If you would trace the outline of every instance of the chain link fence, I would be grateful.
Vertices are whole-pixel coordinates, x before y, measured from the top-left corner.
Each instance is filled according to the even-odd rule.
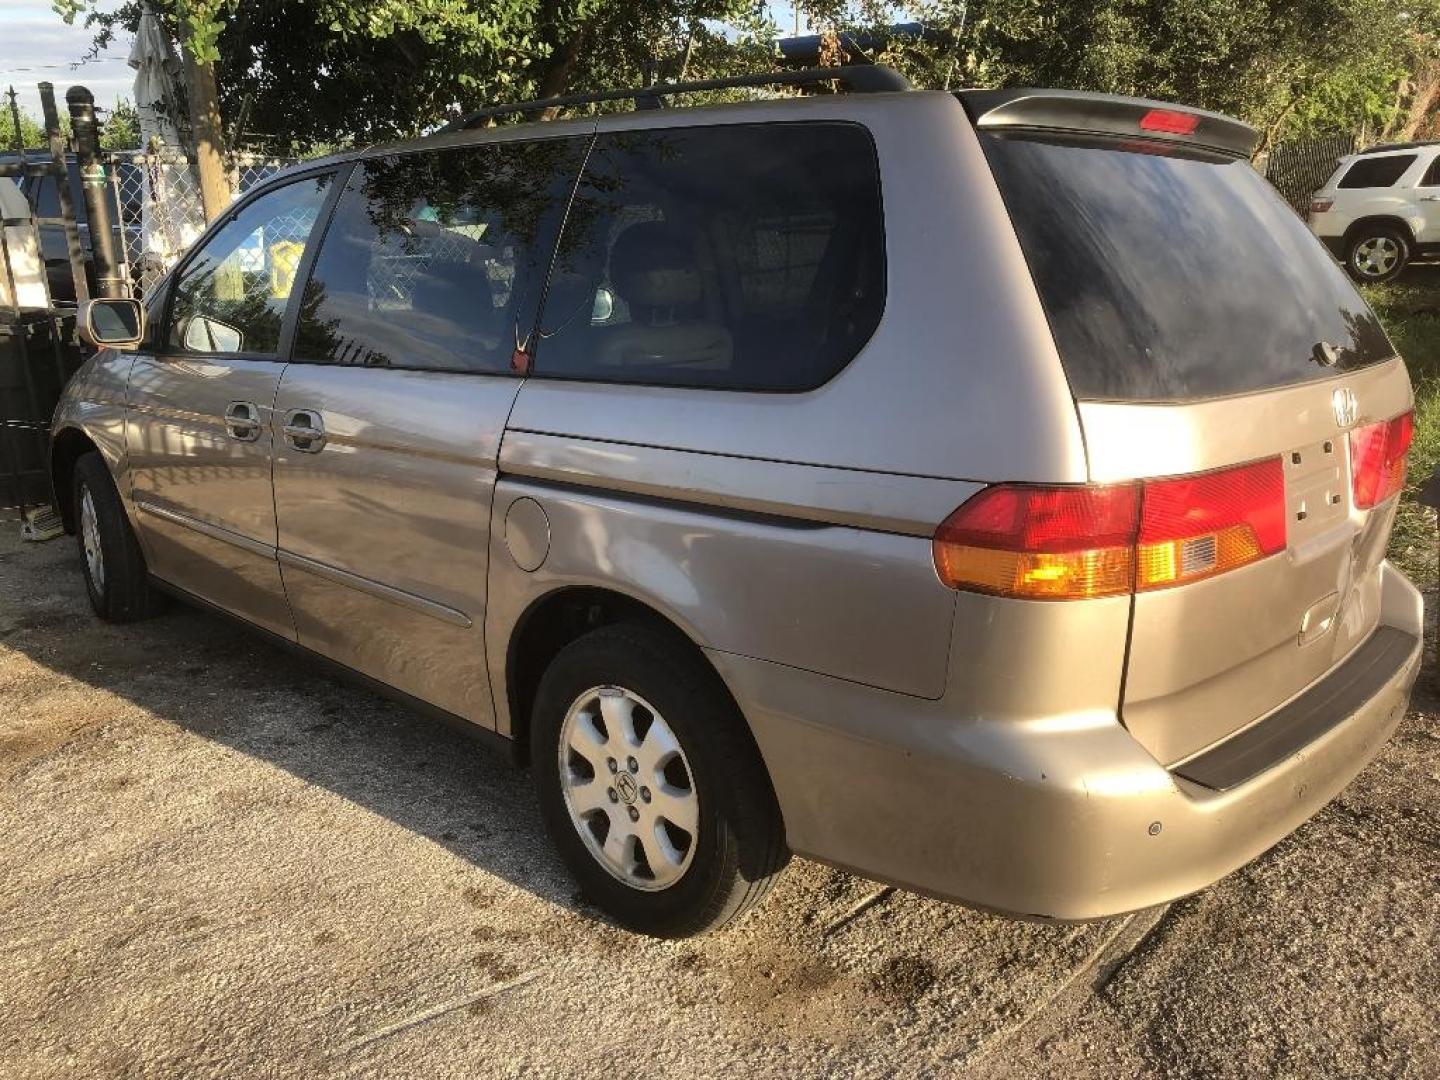
[[[106,154],[105,163],[114,203],[119,211],[119,232],[123,238],[124,258],[135,295],[144,295],[204,231],[206,223],[196,171],[191,159],[178,154],[125,152]],[[286,159],[238,154],[233,160],[230,172],[231,187],[237,197],[292,163]]]
[[[1291,205],[1300,213],[1305,213],[1311,194],[1320,187],[1335,169],[1340,158],[1357,150],[1357,137],[1353,134],[1338,134],[1280,142],[1271,150],[1265,162],[1264,175]]]

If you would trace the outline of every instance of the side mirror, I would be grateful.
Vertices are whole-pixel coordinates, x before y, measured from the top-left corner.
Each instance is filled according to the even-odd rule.
[[[92,347],[125,350],[136,348],[145,337],[145,312],[139,301],[133,299],[111,298],[97,298],[87,302],[80,311],[77,326],[81,340]]]
[[[243,343],[243,336],[240,330],[223,322],[201,315],[194,315],[187,321],[183,339],[185,347],[189,351],[203,353],[238,353],[242,351]]]

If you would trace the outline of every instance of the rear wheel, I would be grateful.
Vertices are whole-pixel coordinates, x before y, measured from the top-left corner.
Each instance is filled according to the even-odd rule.
[[[1376,226],[1358,229],[1348,241],[1346,251],[1346,267],[1352,277],[1361,282],[1376,283],[1390,280],[1402,272],[1409,259],[1410,247],[1408,239],[1400,231],[1389,227]]]
[[[561,650],[541,680],[532,721],[532,757],[545,821],[559,852],[587,897],[614,919],[632,930],[660,937],[683,937],[719,928],[737,919],[765,895],[788,859],[778,809],[759,755],[723,686],[689,645],[645,623],[629,623],[598,629]]]
[[[77,540],[82,558],[82,569],[92,607],[101,618],[113,622],[128,622],[144,618],[156,612],[161,605],[160,595],[151,588],[143,557],[108,469],[99,453],[91,452],[80,457],[75,464],[73,488]]]

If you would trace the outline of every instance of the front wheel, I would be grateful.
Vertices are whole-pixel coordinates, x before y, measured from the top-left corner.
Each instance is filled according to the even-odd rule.
[[[690,646],[647,624],[626,623],[595,630],[564,648],[542,676],[532,720],[532,754],[542,811],[556,847],[586,896],[623,926],[658,937],[681,937],[712,931],[735,920],[764,896],[788,860],[778,808],[757,749],[722,684]]]
[[[161,597],[150,585],[144,559],[107,466],[98,453],[92,452],[80,457],[75,464],[72,493],[77,537],[88,595],[95,613],[107,621],[120,623],[142,619],[156,612],[161,605]]]
[[[1391,280],[1402,272],[1410,257],[1410,246],[1407,238],[1395,229],[1377,226],[1358,230],[1350,239],[1346,248],[1346,266],[1352,278],[1363,283],[1378,283]]]

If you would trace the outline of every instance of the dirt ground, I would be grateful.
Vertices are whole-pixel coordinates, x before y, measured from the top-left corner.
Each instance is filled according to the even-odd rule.
[[[182,608],[135,628],[109,628],[90,616],[71,539],[23,546],[6,524],[0,537],[0,1075],[31,1080],[47,1077],[690,1075],[701,1076],[1440,1076],[1440,704],[1428,692],[1377,761],[1331,807],[1268,855],[1199,896],[1133,919],[1073,927],[1014,923],[894,891],[798,860],[764,907],[731,932],[693,942],[655,943],[611,928],[579,902],[544,838],[526,776],[480,746],[366,693],[334,682],[217,618]]]

